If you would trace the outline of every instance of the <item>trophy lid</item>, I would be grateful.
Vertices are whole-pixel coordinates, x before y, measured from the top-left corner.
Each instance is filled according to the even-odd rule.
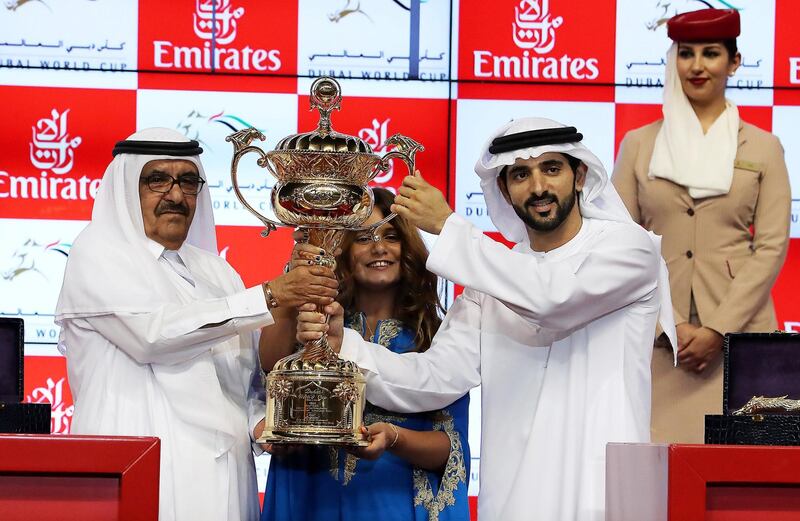
[[[331,128],[330,115],[333,110],[340,110],[340,103],[342,98],[340,85],[335,79],[328,77],[320,77],[313,82],[310,89],[311,109],[315,108],[319,111],[320,117],[316,130],[310,132],[300,133],[288,136],[279,141],[275,148],[276,151],[310,151],[333,152],[349,152],[373,154],[373,148],[363,140],[355,136],[338,133]]]

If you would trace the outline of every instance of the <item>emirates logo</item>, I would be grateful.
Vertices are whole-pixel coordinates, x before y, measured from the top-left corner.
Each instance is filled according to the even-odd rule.
[[[549,53],[555,45],[555,30],[563,24],[563,17],[559,16],[552,19],[549,10],[549,0],[522,0],[515,8],[515,16],[512,25],[512,35],[514,43],[521,49],[529,49],[539,54]]]
[[[193,16],[193,25],[194,33],[200,38],[206,40],[214,40],[219,44],[224,45],[230,43],[236,38],[237,26],[237,21],[244,13],[244,7],[234,8],[229,0],[196,0],[195,12]]]
[[[551,15],[550,11],[549,0],[521,0],[515,7],[511,36],[515,45],[520,52],[515,55],[496,54],[488,49],[473,49],[473,73],[476,78],[567,80],[596,80],[600,73],[598,58],[577,56],[564,53],[560,57],[550,54],[556,44],[556,30],[564,24],[564,17]]]
[[[154,62],[155,68],[184,69],[209,69],[213,71],[240,71],[277,72],[281,67],[280,50],[257,48],[247,45],[236,47],[229,45],[237,38],[238,23],[245,13],[244,7],[234,7],[230,0],[196,0],[193,16],[193,32],[202,42],[202,46],[188,45],[176,45],[170,40],[153,40]]]
[[[48,170],[59,175],[67,174],[72,168],[74,161],[74,151],[82,142],[81,137],[70,137],[68,131],[68,117],[69,109],[60,112],[52,108],[50,118],[41,118],[32,128],[32,140],[30,144],[30,159],[33,165],[42,170]]]
[[[70,427],[74,410],[74,404],[66,405],[64,401],[64,390],[66,383],[63,377],[56,381],[48,377],[44,386],[35,388],[26,398],[26,402],[33,403],[51,403],[51,433],[56,434],[69,434]]]
[[[377,118],[373,118],[371,126],[360,129],[358,133],[359,137],[372,147],[374,152],[378,154],[382,154],[388,151],[385,145],[389,135],[388,126],[391,120],[390,117],[380,122]],[[387,171],[377,176],[373,179],[373,183],[382,184],[389,182],[393,176],[393,162]]]

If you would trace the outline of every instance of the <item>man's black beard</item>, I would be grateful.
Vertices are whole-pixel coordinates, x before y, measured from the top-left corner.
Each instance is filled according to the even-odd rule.
[[[574,189],[562,203],[556,196],[545,192],[539,197],[533,195],[525,202],[523,207],[512,204],[512,207],[520,219],[530,228],[536,231],[545,232],[554,230],[560,226],[568,216],[575,204],[576,200],[576,190]],[[556,210],[555,215],[552,219],[542,220],[536,220],[534,216],[528,210],[536,211],[532,209],[533,204],[543,200],[551,200],[556,203]]]

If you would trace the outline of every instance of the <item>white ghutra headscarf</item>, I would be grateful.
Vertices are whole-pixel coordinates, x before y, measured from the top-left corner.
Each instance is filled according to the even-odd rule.
[[[497,179],[503,167],[513,165],[517,159],[535,158],[549,152],[567,154],[583,162],[587,167],[585,185],[579,195],[580,213],[585,218],[622,222],[633,224],[633,220],[612,184],[600,160],[580,141],[533,146],[494,154],[489,151],[495,138],[536,130],[566,128],[564,124],[549,119],[529,117],[513,120],[496,130],[487,140],[474,169],[481,179],[480,185],[483,191],[489,216],[496,227],[506,239],[515,243],[529,243],[526,225],[517,215],[512,207],[504,198],[497,184]],[[667,267],[662,257],[660,264],[658,285],[660,298],[659,323],[673,345],[677,344]],[[648,232],[659,255],[661,251],[661,237]]]
[[[177,159],[187,160],[195,164],[201,177],[206,177],[198,155],[186,156],[119,153],[107,167],[96,196],[90,223],[75,240],[68,259],[62,288],[56,308],[56,324],[66,319],[122,312],[133,313],[151,311],[161,304],[179,301],[170,278],[147,248],[148,239],[145,234],[139,194],[139,180],[143,166],[152,160]],[[208,188],[198,193],[195,213],[185,243],[217,255],[213,214]],[[164,128],[151,128],[134,133],[125,141],[190,143],[189,139],[179,132]]]

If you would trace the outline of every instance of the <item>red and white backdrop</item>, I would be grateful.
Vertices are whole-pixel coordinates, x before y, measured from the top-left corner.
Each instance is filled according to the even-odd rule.
[[[303,0],[279,2],[248,0],[41,0],[37,2],[11,1],[0,7],[0,96],[5,114],[0,131],[0,316],[23,316],[26,327],[26,396],[29,401],[49,401],[54,407],[52,430],[67,433],[73,408],[63,360],[55,347],[58,335],[53,312],[71,243],[90,218],[93,198],[116,141],[145,126],[174,127],[202,144],[221,252],[250,284],[277,275],[291,247],[290,232],[284,229],[263,240],[257,222],[233,196],[229,172],[231,149],[224,136],[247,126],[259,127],[268,138],[263,146],[271,149],[282,136],[313,128],[317,115],[308,111],[308,89],[314,76],[332,75],[339,79],[346,99],[333,120],[336,130],[361,136],[379,152],[385,138],[400,131],[426,145],[418,164],[424,175],[445,192],[455,209],[496,238],[472,167],[486,134],[512,117],[538,114],[576,125],[609,170],[624,133],[659,117],[664,54],[669,44],[663,21],[676,13],[707,6],[741,9],[744,30],[739,42],[744,64],[730,81],[728,94],[740,107],[743,118],[781,137],[793,183],[792,246],[774,292],[781,328],[800,331],[800,305],[793,296],[800,283],[800,133],[800,41],[795,33],[800,17],[791,0],[597,0],[589,3],[564,0]],[[243,193],[264,212],[273,179],[253,165],[242,174]],[[479,465],[478,396],[474,398],[471,439],[476,472]],[[396,188],[405,172],[400,165],[378,183]],[[477,491],[477,472],[472,473],[472,493]],[[259,476],[263,488],[266,468],[262,463]]]

